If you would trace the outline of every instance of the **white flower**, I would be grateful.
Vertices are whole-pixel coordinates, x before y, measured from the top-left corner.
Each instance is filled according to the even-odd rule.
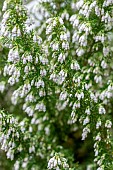
[[[107,68],[107,63],[103,60],[101,63],[101,65],[103,69]]]
[[[39,81],[34,83],[36,84],[35,85],[37,88],[42,87],[44,88],[45,85],[43,80],[39,79]]]
[[[43,76],[41,77],[46,76],[47,72],[45,69],[41,69],[43,70],[40,70],[40,75]]]
[[[62,48],[66,50],[70,49],[69,48],[69,43],[67,41],[63,41],[62,44]]]
[[[79,38],[79,42],[81,46],[87,46],[87,38],[86,34],[84,34]]]
[[[14,165],[14,170],[19,170],[19,166],[20,168],[19,163],[20,165],[19,161],[16,161]]]
[[[110,50],[110,48],[108,47],[103,47],[103,53],[105,57],[109,54]]]
[[[5,0],[3,4],[3,6],[2,11],[6,11],[7,9],[7,1]]]
[[[27,62],[32,62],[32,55],[29,55],[25,58],[29,61]]]
[[[95,138],[95,140],[100,141],[101,141],[101,136],[100,131]]]
[[[25,110],[25,111],[28,115],[29,116],[33,116],[34,112],[34,111],[31,107],[27,107]]]
[[[16,36],[17,31],[17,27],[15,25],[14,28],[12,30],[12,36]]]
[[[105,108],[102,106],[100,106],[99,109],[99,114],[105,114],[106,112]]]
[[[60,169],[63,168],[63,169],[68,169],[69,168],[69,165],[67,164],[67,160],[61,156],[60,154],[55,154],[55,156],[50,159],[48,163],[48,169],[55,169],[55,170],[60,170]],[[60,168],[60,167],[62,167]],[[60,166],[60,167],[59,167]]]
[[[100,129],[99,128],[101,125],[102,124],[101,119],[98,119],[97,123],[96,124],[96,129]]]
[[[54,43],[52,46],[53,51],[55,51],[59,50],[59,44],[58,43]]]
[[[76,70],[76,71],[80,70],[80,66],[77,61],[73,61],[73,63],[71,63],[71,69]]]
[[[33,145],[29,147],[29,153],[35,152],[35,147]]]
[[[61,92],[59,98],[61,100],[66,100],[68,94],[66,93],[68,92]]]
[[[12,161],[14,158],[14,151],[10,149],[9,149],[6,155],[7,155],[7,158],[10,158]]]
[[[5,89],[5,82],[3,81],[1,82],[0,83],[0,92],[3,93]]]
[[[45,107],[44,103],[39,103],[37,104],[36,105],[35,110],[46,112],[46,105]]]
[[[107,120],[105,124],[105,127],[110,128],[112,127],[112,122],[109,120]]]
[[[102,81],[102,76],[95,75],[94,79],[96,83],[101,83]]]
[[[65,61],[66,57],[66,55],[62,53],[61,52],[58,58],[58,60],[62,65],[63,61]]]
[[[62,19],[63,18],[59,18],[59,21],[62,26],[64,23]]]
[[[76,4],[76,6],[78,10],[83,6],[84,2],[84,0],[79,0]]]
[[[87,126],[83,129],[82,136],[82,140],[86,140],[84,139],[86,138],[88,133],[90,133],[90,129],[89,126]]]
[[[89,115],[91,114],[91,112],[89,108],[88,107],[85,111],[86,114]]]
[[[8,11],[6,11],[3,16],[4,21],[5,21],[9,18],[10,14],[10,12]]]
[[[89,117],[88,116],[84,119],[83,124],[84,125],[85,125],[89,123],[90,121]]]
[[[78,56],[82,56],[84,53],[85,52],[84,49],[80,48],[79,47],[76,51],[76,52]]]
[[[60,35],[60,40],[63,41],[63,40],[67,41],[68,37],[66,33]]]
[[[57,23],[55,19],[53,22],[53,27],[55,27]]]
[[[104,168],[105,170],[104,165],[101,166],[96,169],[99,170],[104,170]]]

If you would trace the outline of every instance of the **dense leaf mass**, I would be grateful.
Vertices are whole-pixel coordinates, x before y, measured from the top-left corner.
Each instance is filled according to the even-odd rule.
[[[1,29],[0,34],[0,106],[0,137],[1,149],[6,153],[6,157],[12,161],[7,161],[6,165],[1,163],[2,169],[23,170],[86,170],[113,170],[113,155],[112,126],[113,118],[112,114],[113,106],[113,63],[112,59],[113,51],[113,0],[38,0],[25,2],[25,0],[4,0],[1,12],[2,20],[0,25]]]

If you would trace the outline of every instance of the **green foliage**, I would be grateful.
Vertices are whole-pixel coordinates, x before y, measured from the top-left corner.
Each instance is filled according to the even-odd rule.
[[[64,170],[91,170],[95,169],[100,170],[108,170],[112,169],[113,163],[112,121],[113,79],[113,62],[112,58],[113,52],[112,46],[113,26],[112,19],[113,10],[112,8],[113,2],[106,0],[102,1],[80,0],[76,1],[72,0],[61,1],[57,0],[41,0],[33,4],[34,18],[33,22],[31,18],[31,12],[28,11],[22,0],[5,0],[2,11],[4,12],[1,24],[0,55],[0,79],[1,77],[0,88],[1,94],[0,98],[1,102],[0,105],[1,109],[0,116],[0,135],[1,149],[5,151],[7,158],[12,160],[10,168],[16,170],[45,170],[49,169]],[[38,21],[38,25],[32,23]],[[7,169],[8,163],[5,168]]]

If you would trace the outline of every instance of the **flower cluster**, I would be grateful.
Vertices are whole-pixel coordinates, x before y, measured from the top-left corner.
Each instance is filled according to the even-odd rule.
[[[21,115],[15,115],[19,118],[13,118],[16,117],[1,111],[1,121],[0,125],[1,129],[0,137],[1,147],[6,153],[7,157],[15,161],[14,166],[14,170],[25,169],[37,170],[44,169],[49,169],[64,170],[74,168],[82,168],[82,165],[76,166],[74,158],[75,153],[76,129],[81,133],[81,140],[85,141],[93,138],[94,160],[92,155],[92,164],[87,166],[88,170],[95,167],[99,170],[104,170],[112,168],[112,139],[111,141],[112,115],[113,83],[112,79],[113,69],[113,58],[112,60],[113,51],[111,47],[112,42],[111,37],[113,29],[113,13],[112,9],[113,1],[111,0],[98,1],[82,0],[72,1],[46,0],[41,0],[32,3],[31,9],[28,3],[25,8],[22,0],[5,0],[3,6],[3,17],[1,25],[1,42],[4,48],[8,48],[8,52],[3,68],[3,81],[0,82],[0,92],[4,92],[5,86],[11,86],[11,97],[12,107],[15,108],[19,105]],[[26,7],[30,8],[28,13]]]
[[[69,164],[68,166],[67,161],[66,159],[62,157],[62,155],[56,153],[55,156],[50,159],[48,163],[48,169],[54,169],[58,170],[62,168],[66,170],[67,169],[69,168]]]

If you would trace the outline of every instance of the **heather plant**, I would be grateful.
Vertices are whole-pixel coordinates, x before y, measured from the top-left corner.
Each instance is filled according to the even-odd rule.
[[[10,103],[5,105],[1,104],[0,119],[0,138],[1,148],[6,154],[7,159],[11,159],[11,169],[18,170],[45,170],[49,169],[62,170],[91,170],[95,169],[100,170],[113,170],[113,141],[112,124],[113,120],[112,116],[113,86],[113,62],[112,58],[113,52],[112,44],[113,40],[113,0],[107,0],[43,0],[31,1],[32,5],[28,10],[29,3],[27,6],[25,1],[19,0],[5,0],[2,7],[3,15],[1,25],[1,31],[0,42],[3,49],[1,53],[0,91],[4,97],[7,91],[9,93],[3,102]],[[78,158],[78,147],[82,150],[86,149],[89,155],[86,159],[85,155],[81,163]],[[87,147],[91,147],[89,151]],[[78,142],[81,142],[80,147]],[[77,139],[80,138],[82,142]]]

